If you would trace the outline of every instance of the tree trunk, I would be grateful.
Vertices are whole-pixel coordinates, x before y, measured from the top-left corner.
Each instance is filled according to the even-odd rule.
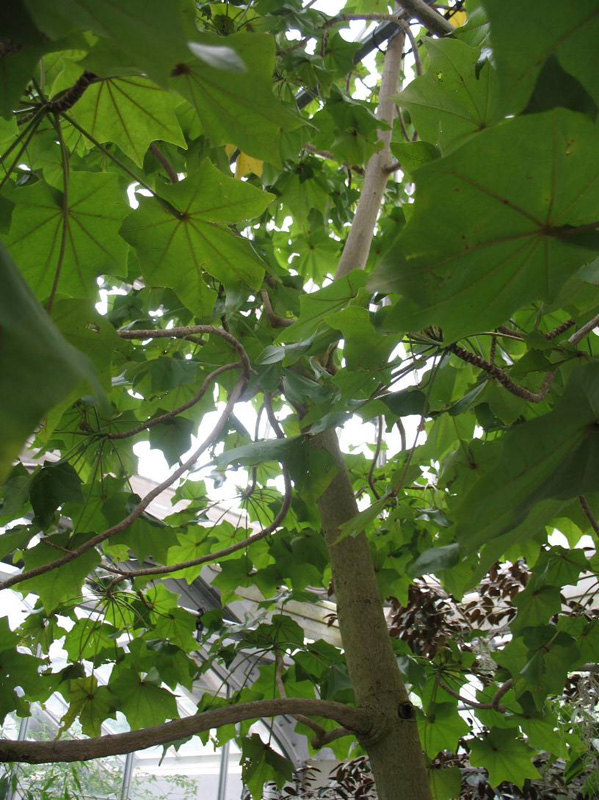
[[[351,679],[358,707],[373,711],[378,719],[373,736],[362,741],[370,758],[379,800],[430,800],[430,791],[416,724],[403,680],[398,668],[389,635],[368,542],[364,533],[338,541],[340,526],[355,516],[358,510],[352,487],[334,429],[314,437],[312,446],[326,450],[333,458],[338,468],[335,478],[319,500],[320,515],[329,553],[340,628],[349,675]]]
[[[335,431],[331,429],[313,438],[311,446],[326,450],[332,457],[338,469],[336,476],[319,500],[319,509],[331,565],[341,635],[348,669],[358,707],[374,711],[377,721],[373,736],[361,741],[369,755],[379,800],[430,800],[431,796],[414,713],[393,652],[368,542],[364,533],[337,542],[341,525],[354,517],[359,511]],[[366,169],[363,189],[349,236],[335,274],[338,279],[353,269],[364,269],[369,252],[375,224],[388,178],[390,130],[382,130],[379,135],[384,147],[372,157]],[[400,34],[388,45],[376,116],[392,126],[395,105],[392,99],[397,90],[403,50],[404,36]]]

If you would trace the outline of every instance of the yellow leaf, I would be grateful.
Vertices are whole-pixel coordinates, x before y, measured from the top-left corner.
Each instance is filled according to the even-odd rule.
[[[227,158],[230,158],[232,155],[236,150],[236,146],[231,144],[227,144],[226,146],[225,144],[225,151]]]
[[[467,13],[464,11],[458,11],[450,17],[450,23],[456,28],[463,26],[467,21]]]
[[[252,157],[242,152],[241,152],[237,159],[236,165],[235,178],[240,179],[250,173],[252,173],[260,177],[262,176],[263,168],[263,161]]]

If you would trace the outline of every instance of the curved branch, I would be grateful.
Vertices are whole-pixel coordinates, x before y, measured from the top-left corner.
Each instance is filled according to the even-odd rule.
[[[172,183],[177,183],[179,180],[179,176],[168,159],[155,142],[149,145],[149,152],[158,160],[165,170],[168,177]]]
[[[272,522],[266,527],[243,540],[216,552],[207,554],[195,559],[171,565],[151,567],[134,570],[126,570],[111,566],[104,566],[105,570],[116,573],[124,578],[133,578],[141,576],[162,575],[197,566],[219,560],[240,550],[245,549],[256,542],[267,537],[277,529],[286,516],[291,504],[292,496],[291,481],[286,467],[282,464],[282,471],[285,483],[285,492],[282,505]]]
[[[188,459],[184,462],[168,477],[147,494],[135,507],[127,517],[73,550],[59,559],[17,574],[0,583],[0,589],[5,589],[68,564],[106,540],[127,529],[134,521],[138,519],[151,502],[188,470],[189,470],[204,451],[217,441],[229,418],[235,404],[243,392],[247,383],[247,378],[242,377],[237,382],[230,395],[225,408],[218,421],[210,434]]]
[[[495,710],[501,713],[505,713],[506,709],[500,702],[503,697],[513,686],[513,680],[509,679],[498,689],[493,697],[489,702],[483,703],[463,697],[459,692],[454,690],[449,687],[442,681],[440,673],[437,671],[436,680],[438,685],[448,694],[469,707],[487,710]]]
[[[536,403],[542,402],[552,385],[557,371],[557,366],[545,376],[540,388],[537,392],[532,392],[516,383],[500,368],[474,353],[467,350],[454,343],[448,346],[447,350],[453,353],[464,361],[478,367],[496,379],[502,386],[513,394],[529,402]],[[577,345],[590,333],[599,326],[599,315],[597,315],[570,336],[567,341],[570,345]],[[546,339],[551,340],[567,330],[574,324],[572,320],[568,320],[545,335]],[[505,330],[502,326],[496,330],[502,334]]]
[[[516,383],[500,368],[484,359],[476,354],[465,349],[456,344],[451,344],[446,349],[452,353],[463,361],[479,368],[494,378],[507,390],[511,393],[531,403],[540,403],[547,395],[555,377],[555,372],[550,372],[546,375],[540,388],[537,392],[532,392]]]
[[[373,717],[368,712],[331,701],[295,698],[283,698],[270,700],[254,701],[209,710],[196,715],[135,731],[82,740],[58,741],[17,741],[0,739],[0,762],[20,762],[36,764],[54,762],[67,762],[80,761],[128,753],[154,746],[167,744],[196,734],[200,732],[245,720],[282,715],[310,714],[334,720],[356,734],[367,735],[373,728]]]
[[[180,338],[184,339],[201,334],[215,335],[225,340],[239,355],[245,378],[249,379],[251,371],[251,367],[249,358],[244,348],[238,340],[231,334],[223,329],[208,325],[196,325],[198,326],[174,327],[170,329],[140,329],[122,330],[116,331],[121,338],[128,340],[141,340],[163,338]]]
[[[274,312],[268,292],[264,289],[261,293],[263,301],[264,310],[267,318],[270,324],[273,328],[281,328],[288,327],[294,324],[294,320],[281,317]]]
[[[60,93],[46,104],[45,108],[46,112],[62,113],[70,110],[83,95],[86,89],[92,84],[101,80],[98,76],[91,72],[85,71],[72,86]]]
[[[196,395],[188,401],[173,410],[164,413],[126,431],[105,434],[105,438],[111,440],[120,440],[125,439],[152,428],[177,416],[184,411],[192,407],[202,399],[213,380],[221,374],[227,371],[241,367],[241,363],[234,363],[232,364],[224,365],[216,369],[205,378],[200,389]]]
[[[599,535],[599,524],[595,518],[592,512],[584,495],[580,495],[578,499],[582,510],[587,518],[595,534]]]
[[[432,7],[422,0],[400,0],[399,4],[407,15],[416,19],[431,32],[439,36],[447,36],[454,34],[454,29],[451,23],[442,16]]]

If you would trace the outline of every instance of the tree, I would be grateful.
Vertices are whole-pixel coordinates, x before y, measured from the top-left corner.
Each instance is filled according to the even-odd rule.
[[[584,680],[588,707],[596,703],[597,619],[592,578],[581,595],[566,602],[562,589],[598,572],[594,546],[575,547],[597,537],[598,323],[597,85],[594,54],[599,3],[486,0],[436,9],[419,0],[403,0],[397,13],[378,0],[352,0],[334,17],[298,0],[215,3],[63,0],[23,0],[3,12],[1,221],[4,243],[0,301],[2,555],[13,570],[0,587],[38,598],[20,628],[0,627],[3,716],[60,693],[70,705],[62,728],[79,721],[87,740],[0,743],[3,762],[70,762],[174,742],[215,727],[241,741],[245,781],[255,799],[270,778],[281,788],[291,776],[289,763],[247,729],[256,718],[290,714],[314,746],[367,755],[380,800],[477,797],[468,775],[513,797],[594,780],[590,744],[595,734],[572,687]],[[273,612],[270,620],[238,632],[234,644],[222,613],[202,617],[205,663],[195,658],[197,617],[162,583],[164,576],[193,583],[206,563],[216,564],[223,605],[243,586],[257,586]],[[205,696],[195,716],[178,719],[175,692],[217,661],[226,667],[243,647],[266,655],[258,680],[228,700]],[[335,598],[344,650],[310,641],[285,607],[289,599],[318,603],[321,588]],[[385,25],[386,55],[376,56],[383,78],[362,100],[360,46],[340,35],[355,18]],[[216,476],[247,479],[236,502],[247,511],[247,524],[208,523]],[[134,446],[146,442],[165,455],[169,475],[143,498],[128,483],[138,468]],[[368,446],[342,453],[336,431],[357,418],[377,430]],[[149,504],[170,486],[187,505],[160,522],[148,513]],[[248,431],[235,412],[241,402],[269,421],[269,435]],[[132,732],[102,738],[100,725],[119,709],[126,715]],[[70,661],[64,670],[52,672],[48,647],[61,639]],[[96,670],[111,666],[108,685],[98,684]],[[205,439],[195,439],[199,423],[213,420]],[[393,431],[401,444],[383,460]],[[211,468],[205,483],[194,472]]]

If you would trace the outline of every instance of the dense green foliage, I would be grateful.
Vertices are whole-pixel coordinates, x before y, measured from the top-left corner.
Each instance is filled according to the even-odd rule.
[[[464,782],[461,797],[483,797],[489,786],[549,797],[597,780],[592,712],[598,694],[591,667],[599,660],[599,620],[594,602],[599,561],[585,533],[597,541],[599,505],[599,341],[592,331],[599,307],[598,0],[474,0],[452,38],[436,39],[412,25],[424,74],[415,78],[407,67],[390,149],[399,163],[388,184],[367,268],[331,282],[353,216],[367,162],[378,149],[377,86],[365,91],[366,67],[353,61],[359,46],[339,34],[350,24],[292,0],[216,3],[152,0],[21,0],[1,23],[0,142],[4,169],[0,183],[0,391],[1,555],[15,573],[4,585],[36,596],[33,610],[15,631],[0,619],[0,717],[60,693],[70,706],[62,727],[77,723],[91,737],[120,709],[133,730],[178,717],[175,694],[216,663],[226,670],[240,649],[264,656],[259,677],[228,700],[205,695],[198,709],[278,696],[282,680],[287,696],[353,702],[342,651],[325,641],[311,641],[285,608],[290,599],[315,604],[333,585],[316,502],[335,475],[327,453],[306,446],[323,429],[364,421],[371,441],[345,456],[363,512],[344,527],[343,536],[367,532],[400,666],[418,704],[419,727],[436,800],[459,797],[462,777],[488,770],[488,783]],[[232,629],[218,610],[203,615],[204,659],[197,659],[196,619],[160,581],[161,574],[192,583],[208,561],[217,566],[215,585],[225,606],[241,587],[258,587],[272,618]],[[172,468],[164,483],[187,505],[159,522],[128,482],[139,471],[135,446],[147,442]],[[249,731],[250,721],[218,730],[218,742],[240,738],[246,784],[257,799],[266,780],[285,783],[292,766]],[[213,520],[214,486],[242,484],[233,503],[247,511],[247,525]],[[379,0],[349,0],[344,14],[387,13]],[[272,423],[249,431],[235,412],[236,404]],[[361,752],[354,739],[341,738],[330,744],[340,760]],[[47,652],[60,639],[69,661],[53,672]],[[575,601],[565,601],[563,592],[587,578]],[[105,686],[93,674],[102,664],[113,667]],[[381,460],[391,433],[402,443]],[[306,89],[313,97],[302,109],[295,98]]]

